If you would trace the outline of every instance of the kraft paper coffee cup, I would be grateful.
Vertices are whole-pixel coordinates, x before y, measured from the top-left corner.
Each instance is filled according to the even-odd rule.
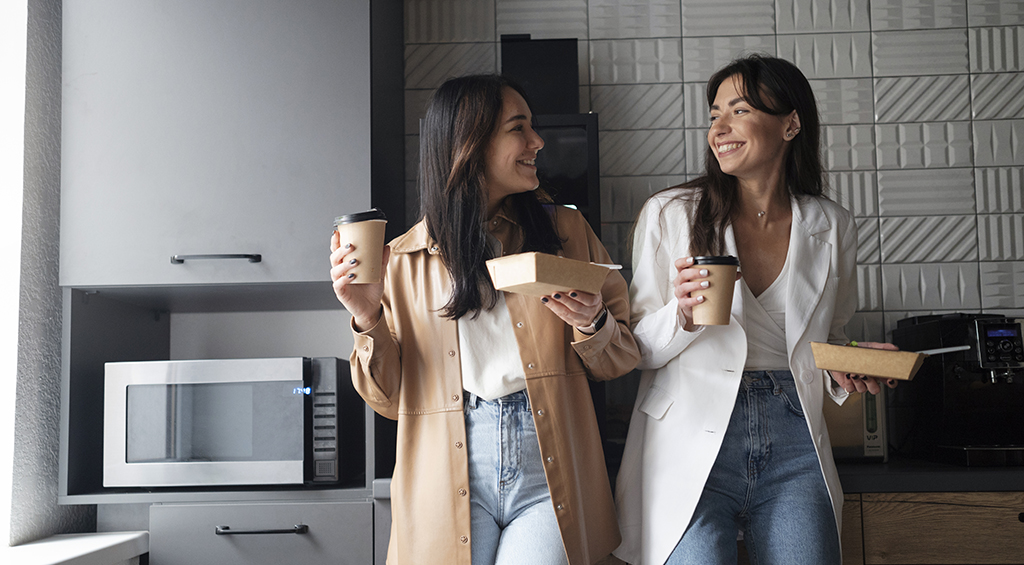
[[[339,233],[341,246],[351,243],[354,247],[354,251],[347,256],[347,260],[355,259],[358,263],[348,272],[356,275],[352,282],[354,284],[376,283],[381,281],[381,274],[380,270],[385,237],[386,217],[384,213],[377,208],[368,211],[340,216],[335,219],[335,230]]]
[[[691,296],[704,296],[704,301],[692,307],[694,325],[729,325],[731,309],[739,261],[735,256],[699,256],[694,258],[694,267],[708,270],[708,276],[703,279],[709,282],[709,287],[692,292]]]

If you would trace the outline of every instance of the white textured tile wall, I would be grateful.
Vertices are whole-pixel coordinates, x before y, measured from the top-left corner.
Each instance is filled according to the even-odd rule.
[[[790,59],[811,79],[824,125],[822,138],[832,197],[856,214],[858,226],[858,313],[847,330],[860,339],[882,339],[901,317],[937,312],[976,311],[1010,312],[1024,310],[1024,95],[1024,1],[991,0],[406,0],[406,92],[407,174],[410,193],[415,191],[418,121],[433,88],[450,75],[499,71],[501,33],[530,33],[534,39],[576,37],[579,43],[581,109],[601,115],[602,236],[614,258],[629,268],[626,244],[636,212],[651,193],[699,175],[705,153],[707,118],[705,83],[709,76],[737,56],[758,52]]]

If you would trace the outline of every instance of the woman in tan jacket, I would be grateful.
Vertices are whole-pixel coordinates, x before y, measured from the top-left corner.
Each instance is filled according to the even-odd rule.
[[[353,284],[352,243],[332,236],[331,275],[338,298],[351,313],[355,344],[351,360],[353,383],[363,398],[380,414],[398,421],[397,458],[392,484],[392,527],[388,558],[389,564],[590,564],[610,553],[620,538],[587,378],[607,381],[634,368],[640,355],[628,327],[629,311],[626,283],[614,270],[597,295],[571,289],[540,298],[495,291],[485,267],[486,259],[526,251],[539,251],[587,261],[609,263],[608,254],[579,211],[543,203],[534,160],[544,143],[531,126],[531,114],[520,87],[499,76],[472,76],[449,80],[436,91],[423,122],[419,181],[424,219],[384,249],[382,284]]]

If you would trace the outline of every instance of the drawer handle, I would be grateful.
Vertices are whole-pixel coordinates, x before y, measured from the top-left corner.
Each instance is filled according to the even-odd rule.
[[[253,530],[231,530],[230,526],[216,526],[215,531],[216,535],[249,535],[272,534],[306,534],[310,531],[308,525],[303,524],[299,524],[287,529],[275,529]]]
[[[181,264],[188,260],[211,259],[246,259],[252,263],[257,263],[261,262],[262,258],[261,254],[197,254],[195,255],[173,255],[169,258],[172,264]]]

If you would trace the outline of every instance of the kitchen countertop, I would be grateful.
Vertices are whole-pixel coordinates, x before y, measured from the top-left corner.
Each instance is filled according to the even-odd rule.
[[[888,463],[841,463],[837,465],[844,493],[903,492],[979,492],[1024,491],[1024,466],[982,467],[969,467],[903,458],[891,457]]]

